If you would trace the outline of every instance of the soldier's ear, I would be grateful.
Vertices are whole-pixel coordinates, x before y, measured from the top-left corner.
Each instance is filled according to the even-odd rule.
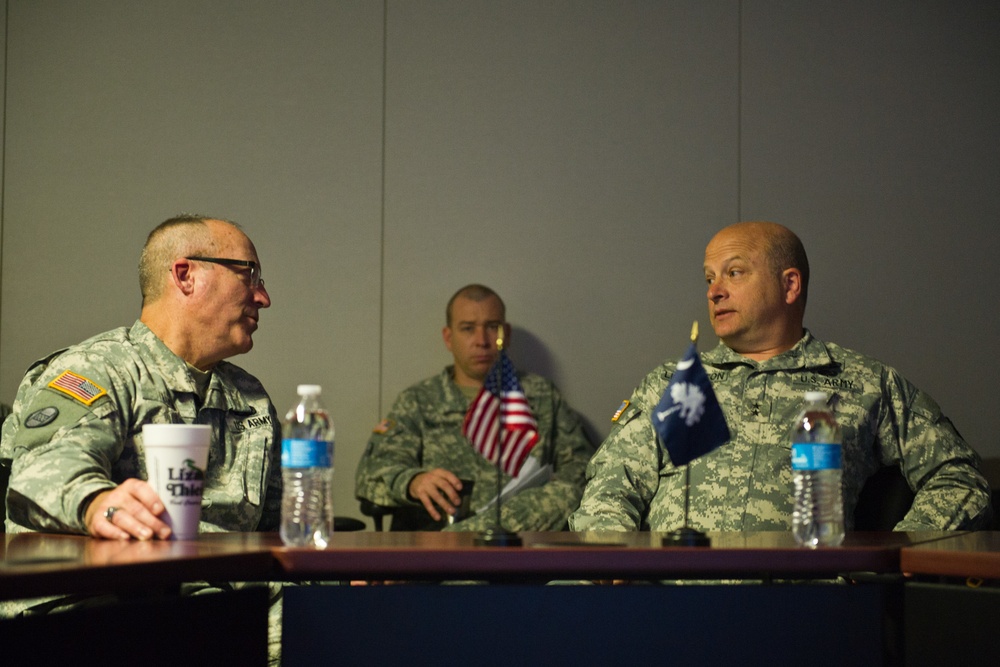
[[[184,258],[181,258],[174,261],[171,267],[169,280],[173,286],[187,296],[193,293],[195,281],[195,273],[191,261]]]
[[[442,337],[445,345],[449,352],[453,351],[452,350],[452,331],[450,326],[445,326],[442,330]]]
[[[797,302],[802,297],[802,275],[798,268],[788,268],[783,271],[781,275],[782,287],[784,294],[786,304],[791,305]]]

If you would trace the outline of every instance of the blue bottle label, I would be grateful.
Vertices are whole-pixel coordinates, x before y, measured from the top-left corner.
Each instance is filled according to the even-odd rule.
[[[807,471],[841,469],[841,445],[836,443],[793,443],[792,448],[792,454],[791,461],[793,470],[803,470]]]
[[[331,454],[332,444],[322,440],[313,440],[285,438],[282,442],[281,463],[282,467],[291,468],[331,467]]]

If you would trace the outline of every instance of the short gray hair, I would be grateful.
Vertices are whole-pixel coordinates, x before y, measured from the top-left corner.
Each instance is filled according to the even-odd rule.
[[[180,214],[164,221],[150,232],[141,253],[138,267],[140,288],[143,305],[153,302],[162,295],[166,279],[166,273],[175,259],[193,255],[213,255],[216,247],[215,241],[206,221],[211,220],[219,220],[240,228],[237,224],[230,221],[210,216],[186,214]]]

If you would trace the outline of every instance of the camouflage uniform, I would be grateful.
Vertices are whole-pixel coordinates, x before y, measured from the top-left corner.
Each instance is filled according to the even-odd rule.
[[[415,385],[400,394],[386,419],[376,428],[360,461],[356,475],[356,496],[384,506],[417,508],[423,516],[423,529],[436,527],[420,503],[408,497],[408,486],[415,475],[436,468],[445,468],[460,478],[475,481],[471,505],[474,511],[489,502],[497,493],[497,468],[476,452],[461,431],[470,402],[453,380],[453,366],[449,366],[440,374]],[[552,383],[534,374],[519,374],[519,378],[538,425],[539,440],[530,455],[554,466],[554,477],[544,486],[524,490],[502,504],[502,525],[509,530],[559,530],[565,528],[567,516],[577,507],[583,488],[586,465],[595,448],[584,433],[580,418],[564,401]],[[493,526],[495,514],[492,510],[454,524],[455,530],[482,530]],[[504,473],[501,481],[505,485],[511,478]]]
[[[19,386],[11,417],[3,424],[0,458],[12,464],[6,523],[8,532],[33,531],[87,533],[84,516],[91,497],[129,478],[146,478],[141,428],[145,423],[202,423],[214,426],[203,493],[201,531],[277,531],[280,513],[280,427],[273,407],[260,382],[238,367],[222,361],[212,371],[204,406],[197,395],[195,382],[185,362],[176,356],[140,321],[131,327],[112,330],[35,363]],[[48,385],[66,370],[107,391],[88,404]]]
[[[864,481],[882,465],[899,466],[916,495],[913,506],[895,530],[951,530],[983,527],[990,519],[990,488],[978,468],[979,458],[942,414],[937,404],[889,367],[850,350],[816,339],[809,332],[789,351],[758,363],[721,345],[701,357],[731,431],[731,441],[690,464],[689,526],[705,531],[790,530],[792,507],[792,478],[789,435],[807,389],[828,391],[843,434],[843,487],[847,528],[852,528],[854,510]],[[675,468],[659,444],[649,419],[677,365],[670,361],[648,374],[588,467],[588,483],[580,508],[569,518],[572,530],[675,530],[683,525],[685,482],[684,467]]]

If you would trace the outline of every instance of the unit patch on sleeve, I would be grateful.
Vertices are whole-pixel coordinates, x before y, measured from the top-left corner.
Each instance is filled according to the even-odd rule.
[[[45,407],[34,412],[25,419],[24,424],[26,428],[39,428],[47,425],[53,421],[59,414],[57,407]]]
[[[107,394],[106,390],[88,379],[71,371],[67,370],[62,373],[47,385],[49,387],[76,399],[85,405],[89,406],[99,398]]]

